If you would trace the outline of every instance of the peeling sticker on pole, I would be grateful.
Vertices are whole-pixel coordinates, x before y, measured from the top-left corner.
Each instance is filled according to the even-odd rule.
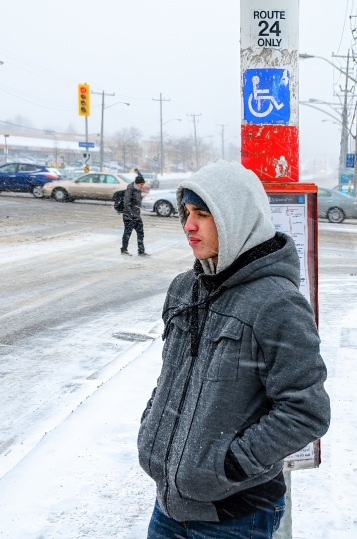
[[[255,172],[262,181],[298,181],[299,130],[298,101],[298,0],[241,0],[241,56],[242,138],[242,164]]]

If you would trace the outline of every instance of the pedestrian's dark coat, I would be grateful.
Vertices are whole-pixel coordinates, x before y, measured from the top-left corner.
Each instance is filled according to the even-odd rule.
[[[179,521],[199,520],[219,521],[218,505],[241,491],[269,482],[281,472],[284,458],[326,433],[329,422],[329,400],[323,386],[326,376],[326,368],[319,354],[319,339],[312,310],[299,290],[300,279],[299,260],[293,240],[283,234],[275,234],[264,220],[257,219],[255,228],[261,243],[256,244],[247,231],[251,247],[244,251],[245,242],[238,234],[230,239],[241,244],[239,256],[215,275],[209,275],[209,265],[196,261],[195,268],[176,277],[169,289],[163,311],[165,342],[163,352],[163,364],[157,387],[144,412],[138,440],[140,466],[156,481],[159,505],[167,516]],[[195,175],[184,187],[195,190],[212,211],[215,188],[202,172],[195,187]],[[242,188],[237,198],[248,198],[245,184],[231,182],[235,173],[239,175],[241,170],[230,168],[230,182],[221,189]],[[228,170],[216,167],[217,183]],[[253,183],[253,189],[263,189],[249,175],[246,185]],[[212,212],[217,225],[219,218],[216,209]],[[227,231],[219,230],[220,247],[222,234]],[[236,212],[245,211],[242,204]],[[220,218],[225,219],[223,206]],[[180,203],[182,188],[177,196]],[[264,239],[264,229],[268,237]]]
[[[130,219],[140,219],[140,212],[142,201],[142,191],[135,182],[131,182],[128,186],[125,192],[124,197],[124,204],[123,217]]]

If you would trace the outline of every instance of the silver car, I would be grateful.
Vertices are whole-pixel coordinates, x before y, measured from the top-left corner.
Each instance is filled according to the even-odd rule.
[[[357,199],[338,192],[337,190],[320,187],[318,189],[318,216],[322,218],[327,218],[332,223],[342,223],[346,219],[357,219]]]
[[[155,190],[155,192],[151,192],[143,197],[142,204],[142,209],[147,211],[156,212],[158,216],[163,217],[169,217],[177,212],[176,190]]]

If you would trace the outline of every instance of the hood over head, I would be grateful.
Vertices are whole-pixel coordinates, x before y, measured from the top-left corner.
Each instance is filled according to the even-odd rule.
[[[182,182],[177,189],[177,203],[180,219],[183,227],[186,221],[185,209],[181,204],[184,190],[188,189],[194,192],[205,202],[214,218],[218,233],[219,247],[217,273],[227,268],[242,254],[252,248],[274,237],[276,231],[271,219],[271,214],[268,198],[260,181],[254,172],[245,168],[239,162],[229,162],[221,160],[202,168],[189,179]],[[210,260],[201,262],[205,271],[211,273],[212,264]]]

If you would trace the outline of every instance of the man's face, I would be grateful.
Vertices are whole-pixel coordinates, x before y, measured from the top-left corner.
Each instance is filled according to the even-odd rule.
[[[189,242],[195,257],[200,260],[212,258],[215,265],[217,266],[218,260],[218,233],[213,216],[209,213],[191,204],[186,203],[185,206],[188,217],[184,229],[188,236]]]

